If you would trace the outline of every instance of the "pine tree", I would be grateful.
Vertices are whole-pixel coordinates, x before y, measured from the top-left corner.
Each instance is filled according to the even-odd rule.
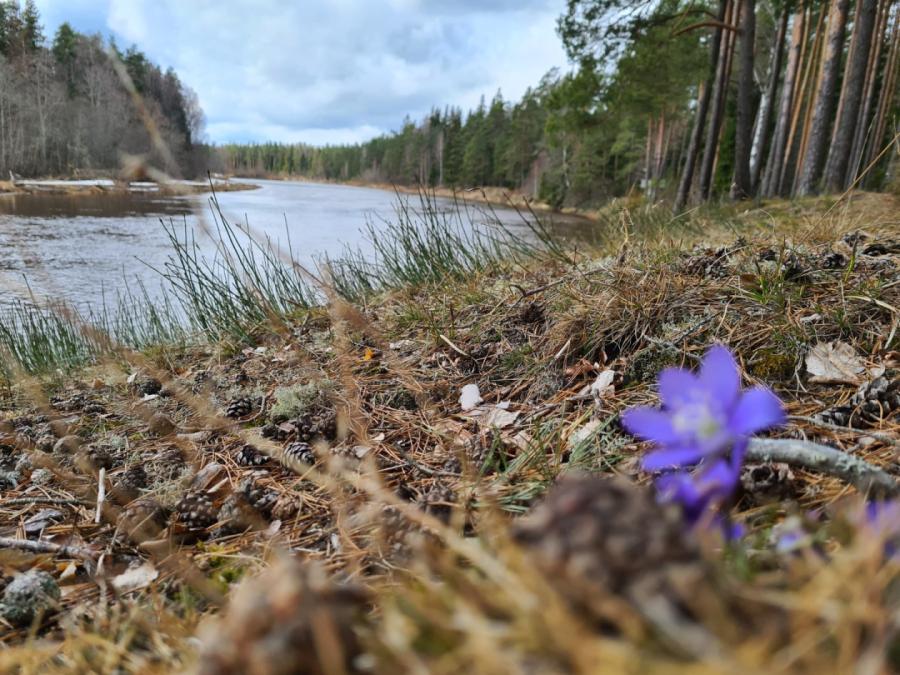
[[[833,191],[842,191],[847,185],[847,173],[851,150],[856,129],[859,123],[859,117],[873,37],[877,8],[877,0],[859,0],[858,9],[853,31],[853,42],[844,78],[839,112],[831,145],[829,149],[824,178],[826,190]]]
[[[22,41],[25,52],[35,52],[41,47],[44,41],[43,28],[40,24],[40,16],[36,6],[34,0],[27,0],[22,16]]]
[[[752,194],[752,183],[750,167],[750,161],[753,126],[753,103],[754,83],[753,79],[756,12],[755,0],[741,0],[740,23],[740,69],[738,86],[735,140],[734,175],[731,190],[732,199],[748,199]]]
[[[807,146],[797,192],[801,196],[810,194],[816,190],[821,176],[830,134],[842,54],[845,28],[850,0],[832,0],[829,15],[828,33],[821,79],[816,97]]]

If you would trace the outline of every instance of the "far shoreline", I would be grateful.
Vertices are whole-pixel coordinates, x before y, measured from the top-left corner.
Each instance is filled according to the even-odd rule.
[[[559,209],[539,200],[533,199],[517,191],[499,187],[484,186],[471,188],[427,187],[427,192],[441,199],[460,199],[467,202],[473,202],[498,207],[511,208],[522,211],[533,211],[537,214],[564,216],[568,218],[581,219],[592,223],[598,220],[595,210],[587,210],[570,207]],[[325,185],[347,186],[374,189],[407,195],[415,195],[419,193],[419,187],[398,185],[383,182],[356,180],[330,180],[298,175],[273,174],[259,175],[233,174],[233,178],[243,180],[267,180],[289,182],[301,182]]]
[[[129,194],[140,195],[183,196],[216,192],[244,191],[258,189],[259,186],[251,183],[233,181],[229,178],[208,180],[180,180],[162,183],[154,181],[128,181],[109,178],[78,179],[46,177],[0,181],[0,198],[28,195],[69,196],[108,194]]]

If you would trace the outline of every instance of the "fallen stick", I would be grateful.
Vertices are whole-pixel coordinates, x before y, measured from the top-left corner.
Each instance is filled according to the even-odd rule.
[[[789,420],[796,421],[801,421],[825,429],[846,433],[853,433],[860,437],[867,436],[887,444],[900,446],[900,439],[896,438],[889,434],[881,432],[853,427],[834,424],[812,417],[800,416],[790,416]]]
[[[862,494],[874,497],[888,497],[900,494],[900,485],[893,477],[883,470],[857,457],[831,447],[807,441],[787,439],[752,438],[749,443],[746,454],[746,461],[756,463],[779,462],[840,478],[855,486]]]
[[[26,551],[33,553],[52,553],[64,557],[71,557],[94,561],[97,557],[97,553],[83,547],[63,545],[45,541],[0,537],[0,548],[5,548],[16,549]]]
[[[32,505],[37,504],[60,505],[85,506],[92,506],[93,502],[79,499],[69,498],[33,497],[24,497],[20,498],[3,499],[0,505],[4,506]]]

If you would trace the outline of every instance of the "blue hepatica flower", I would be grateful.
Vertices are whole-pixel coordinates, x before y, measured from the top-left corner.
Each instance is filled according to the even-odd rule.
[[[645,471],[667,471],[695,466],[703,462],[710,464],[733,453],[739,455],[738,468],[747,441],[753,434],[783,422],[785,417],[782,405],[776,395],[767,388],[757,387],[742,391],[737,363],[728,349],[717,344],[707,352],[697,375],[683,369],[670,368],[660,372],[659,391],[663,408],[637,407],[625,412],[622,419],[624,427],[632,434],[656,444],[657,449],[644,456],[642,464]]]
[[[662,408],[638,407],[626,411],[622,418],[623,425],[631,434],[654,443],[656,448],[645,456],[642,463],[644,470],[663,473],[657,478],[656,486],[662,501],[680,503],[687,522],[697,524],[704,515],[722,506],[734,492],[740,480],[740,473],[748,441],[753,434],[783,422],[785,417],[781,402],[769,389],[757,387],[742,391],[737,363],[727,348],[716,344],[707,352],[696,375],[684,369],[669,368],[661,372],[658,380]],[[726,526],[726,535],[730,538],[738,533]],[[713,514],[712,521],[723,524],[719,514]]]
[[[900,552],[900,503],[896,500],[877,500],[866,503],[859,523],[864,531],[884,541],[884,557],[897,559]]]

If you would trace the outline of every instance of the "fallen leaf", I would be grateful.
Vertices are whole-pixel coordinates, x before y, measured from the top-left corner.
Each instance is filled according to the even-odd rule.
[[[844,383],[858,385],[861,381],[860,375],[865,372],[865,364],[852,346],[844,342],[837,341],[828,343],[820,343],[814,346],[807,355],[805,363],[811,382],[830,384],[840,384]]]
[[[77,574],[77,567],[76,563],[72,560],[62,571],[59,577],[60,581],[66,580],[73,577]]]
[[[114,588],[121,593],[125,593],[143,588],[147,586],[159,577],[159,571],[148,561],[139,566],[129,569],[113,578],[112,583]]]
[[[521,414],[517,412],[511,412],[498,406],[493,406],[484,419],[484,425],[490,427],[494,427],[502,429],[512,426]]]
[[[593,420],[588,422],[574,432],[569,437],[567,445],[567,450],[571,451],[594,436],[603,423],[601,420]]]
[[[472,410],[478,406],[483,400],[480,394],[479,387],[475,384],[468,384],[462,387],[461,394],[459,400],[460,406],[464,412]]]
[[[615,388],[613,384],[616,374],[615,370],[607,369],[598,375],[596,379],[590,386],[590,392],[597,401],[607,396],[615,393]]]

